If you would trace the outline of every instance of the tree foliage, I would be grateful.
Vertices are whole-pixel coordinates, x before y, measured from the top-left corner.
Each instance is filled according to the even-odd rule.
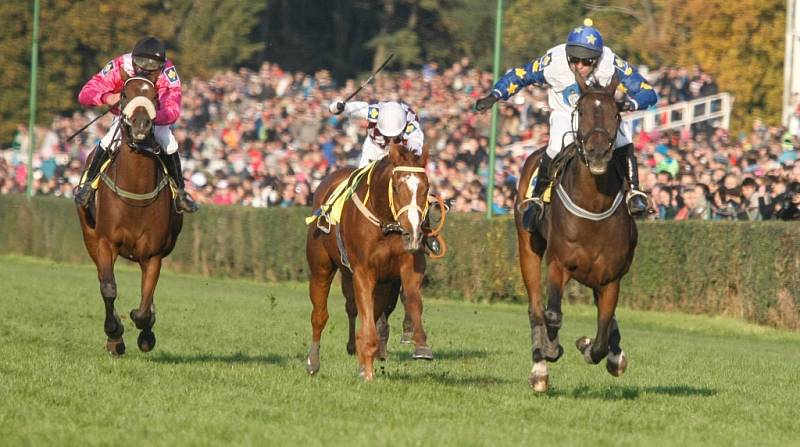
[[[169,57],[177,61],[182,77],[208,76],[216,70],[245,66],[256,68],[265,60],[273,61],[290,70],[314,71],[326,67],[340,80],[371,70],[391,52],[396,54],[391,68],[417,67],[432,60],[444,67],[466,56],[479,68],[491,69],[496,3],[492,0],[128,0],[118,3],[101,0],[41,0],[39,74],[39,123],[48,123],[54,114],[76,109],[76,94],[82,83],[114,56],[130,50],[136,40],[149,33],[166,40]],[[592,17],[609,45],[633,63],[653,66],[697,64],[717,79],[720,89],[736,95],[734,124],[741,129],[754,114],[777,124],[781,111],[785,15],[784,0],[618,0],[505,0],[503,69],[520,64],[565,40],[570,28],[580,24],[585,16]],[[16,124],[27,122],[32,11],[31,2],[0,0],[0,142],[10,141]]]

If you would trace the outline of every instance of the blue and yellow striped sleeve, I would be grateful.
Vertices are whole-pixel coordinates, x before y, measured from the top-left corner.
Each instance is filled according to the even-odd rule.
[[[544,69],[549,63],[552,57],[548,54],[539,58],[533,60],[524,66],[508,70],[502,78],[495,84],[491,94],[497,98],[506,100],[511,96],[515,94],[525,87],[532,84],[547,85],[544,74]]]
[[[614,64],[617,74],[620,79],[620,87],[623,91],[636,105],[636,110],[642,110],[654,105],[658,102],[658,96],[653,88],[638,72],[638,71],[619,56],[615,56]]]

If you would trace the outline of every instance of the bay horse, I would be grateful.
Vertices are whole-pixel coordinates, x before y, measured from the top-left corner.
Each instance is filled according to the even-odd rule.
[[[86,209],[79,206],[77,210],[87,251],[96,265],[100,287],[100,292],[105,304],[105,316],[104,331],[107,336],[106,349],[114,357],[126,353],[123,337],[124,327],[114,307],[117,291],[114,268],[118,255],[137,263],[141,269],[141,295],[139,307],[131,310],[130,317],[140,332],[136,343],[141,351],[148,352],[154,348],[156,341],[152,328],[155,322],[154,291],[159,278],[162,260],[173,250],[182,226],[182,215],[176,212],[168,176],[154,148],[153,128],[157,105],[157,92],[154,79],[142,77],[130,77],[121,69],[124,82],[120,104],[121,113],[119,125],[120,143],[101,175],[94,199]]]
[[[423,234],[421,226],[427,211],[429,182],[424,168],[428,158],[428,148],[424,148],[421,155],[416,155],[399,145],[392,144],[386,156],[376,163],[371,173],[359,183],[350,199],[344,203],[338,224],[330,225],[325,232],[317,225],[308,225],[306,255],[310,270],[309,293],[313,308],[311,313],[312,339],[306,364],[307,373],[314,376],[320,369],[320,338],[329,316],[327,306],[330,287],[337,270],[341,271],[341,285],[349,321],[348,354],[357,354],[360,377],[369,382],[374,378],[374,361],[376,357],[385,358],[388,326],[376,322],[384,323],[396,304],[401,286],[405,297],[404,306],[413,323],[414,358],[431,360],[432,354],[422,322],[422,297],[420,291],[427,263],[421,245]],[[320,209],[339,183],[348,179],[355,169],[348,167],[329,174],[320,184],[314,194],[313,209]],[[360,328],[356,337],[355,317],[360,315]]]
[[[541,150],[530,155],[523,166],[515,208],[515,219],[520,257],[520,267],[529,300],[529,318],[531,331],[533,367],[529,376],[529,383],[535,392],[546,392],[549,385],[547,362],[556,362],[564,352],[557,337],[562,320],[561,300],[564,288],[572,278],[592,289],[597,311],[597,332],[594,339],[580,337],[575,344],[588,363],[596,364],[608,356],[606,366],[609,374],[621,376],[627,367],[627,358],[620,346],[621,337],[615,314],[622,278],[630,267],[637,242],[637,229],[623,202],[624,176],[617,165],[624,154],[614,156],[615,142],[621,120],[614,98],[619,79],[615,76],[606,88],[590,87],[576,74],[581,93],[572,116],[576,142],[564,151],[573,151],[576,155],[567,161],[561,176],[552,186],[552,200],[536,223],[536,231],[530,232],[523,226],[523,211],[521,205],[530,187],[530,180],[541,158]],[[546,253],[548,309],[543,306],[540,285],[541,260]]]

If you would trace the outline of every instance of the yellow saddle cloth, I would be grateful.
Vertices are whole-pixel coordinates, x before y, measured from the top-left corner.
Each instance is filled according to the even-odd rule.
[[[306,224],[310,224],[317,220],[320,216],[324,217],[330,225],[336,225],[340,220],[343,207],[347,200],[354,194],[357,187],[366,175],[368,179],[368,182],[375,167],[380,159],[374,161],[367,165],[354,171],[345,179],[339,183],[320,208],[314,211],[313,214],[305,219]],[[369,196],[367,195],[363,202],[366,203]]]

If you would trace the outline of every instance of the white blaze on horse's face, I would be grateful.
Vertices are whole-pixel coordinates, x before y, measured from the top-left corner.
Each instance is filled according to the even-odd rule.
[[[420,227],[422,218],[417,203],[417,198],[420,193],[419,189],[422,182],[418,176],[414,175],[408,175],[401,177],[400,184],[407,187],[410,193],[410,202],[405,206],[409,223],[411,227],[411,240],[413,247],[411,248],[418,248],[418,243],[421,238],[421,229]]]

